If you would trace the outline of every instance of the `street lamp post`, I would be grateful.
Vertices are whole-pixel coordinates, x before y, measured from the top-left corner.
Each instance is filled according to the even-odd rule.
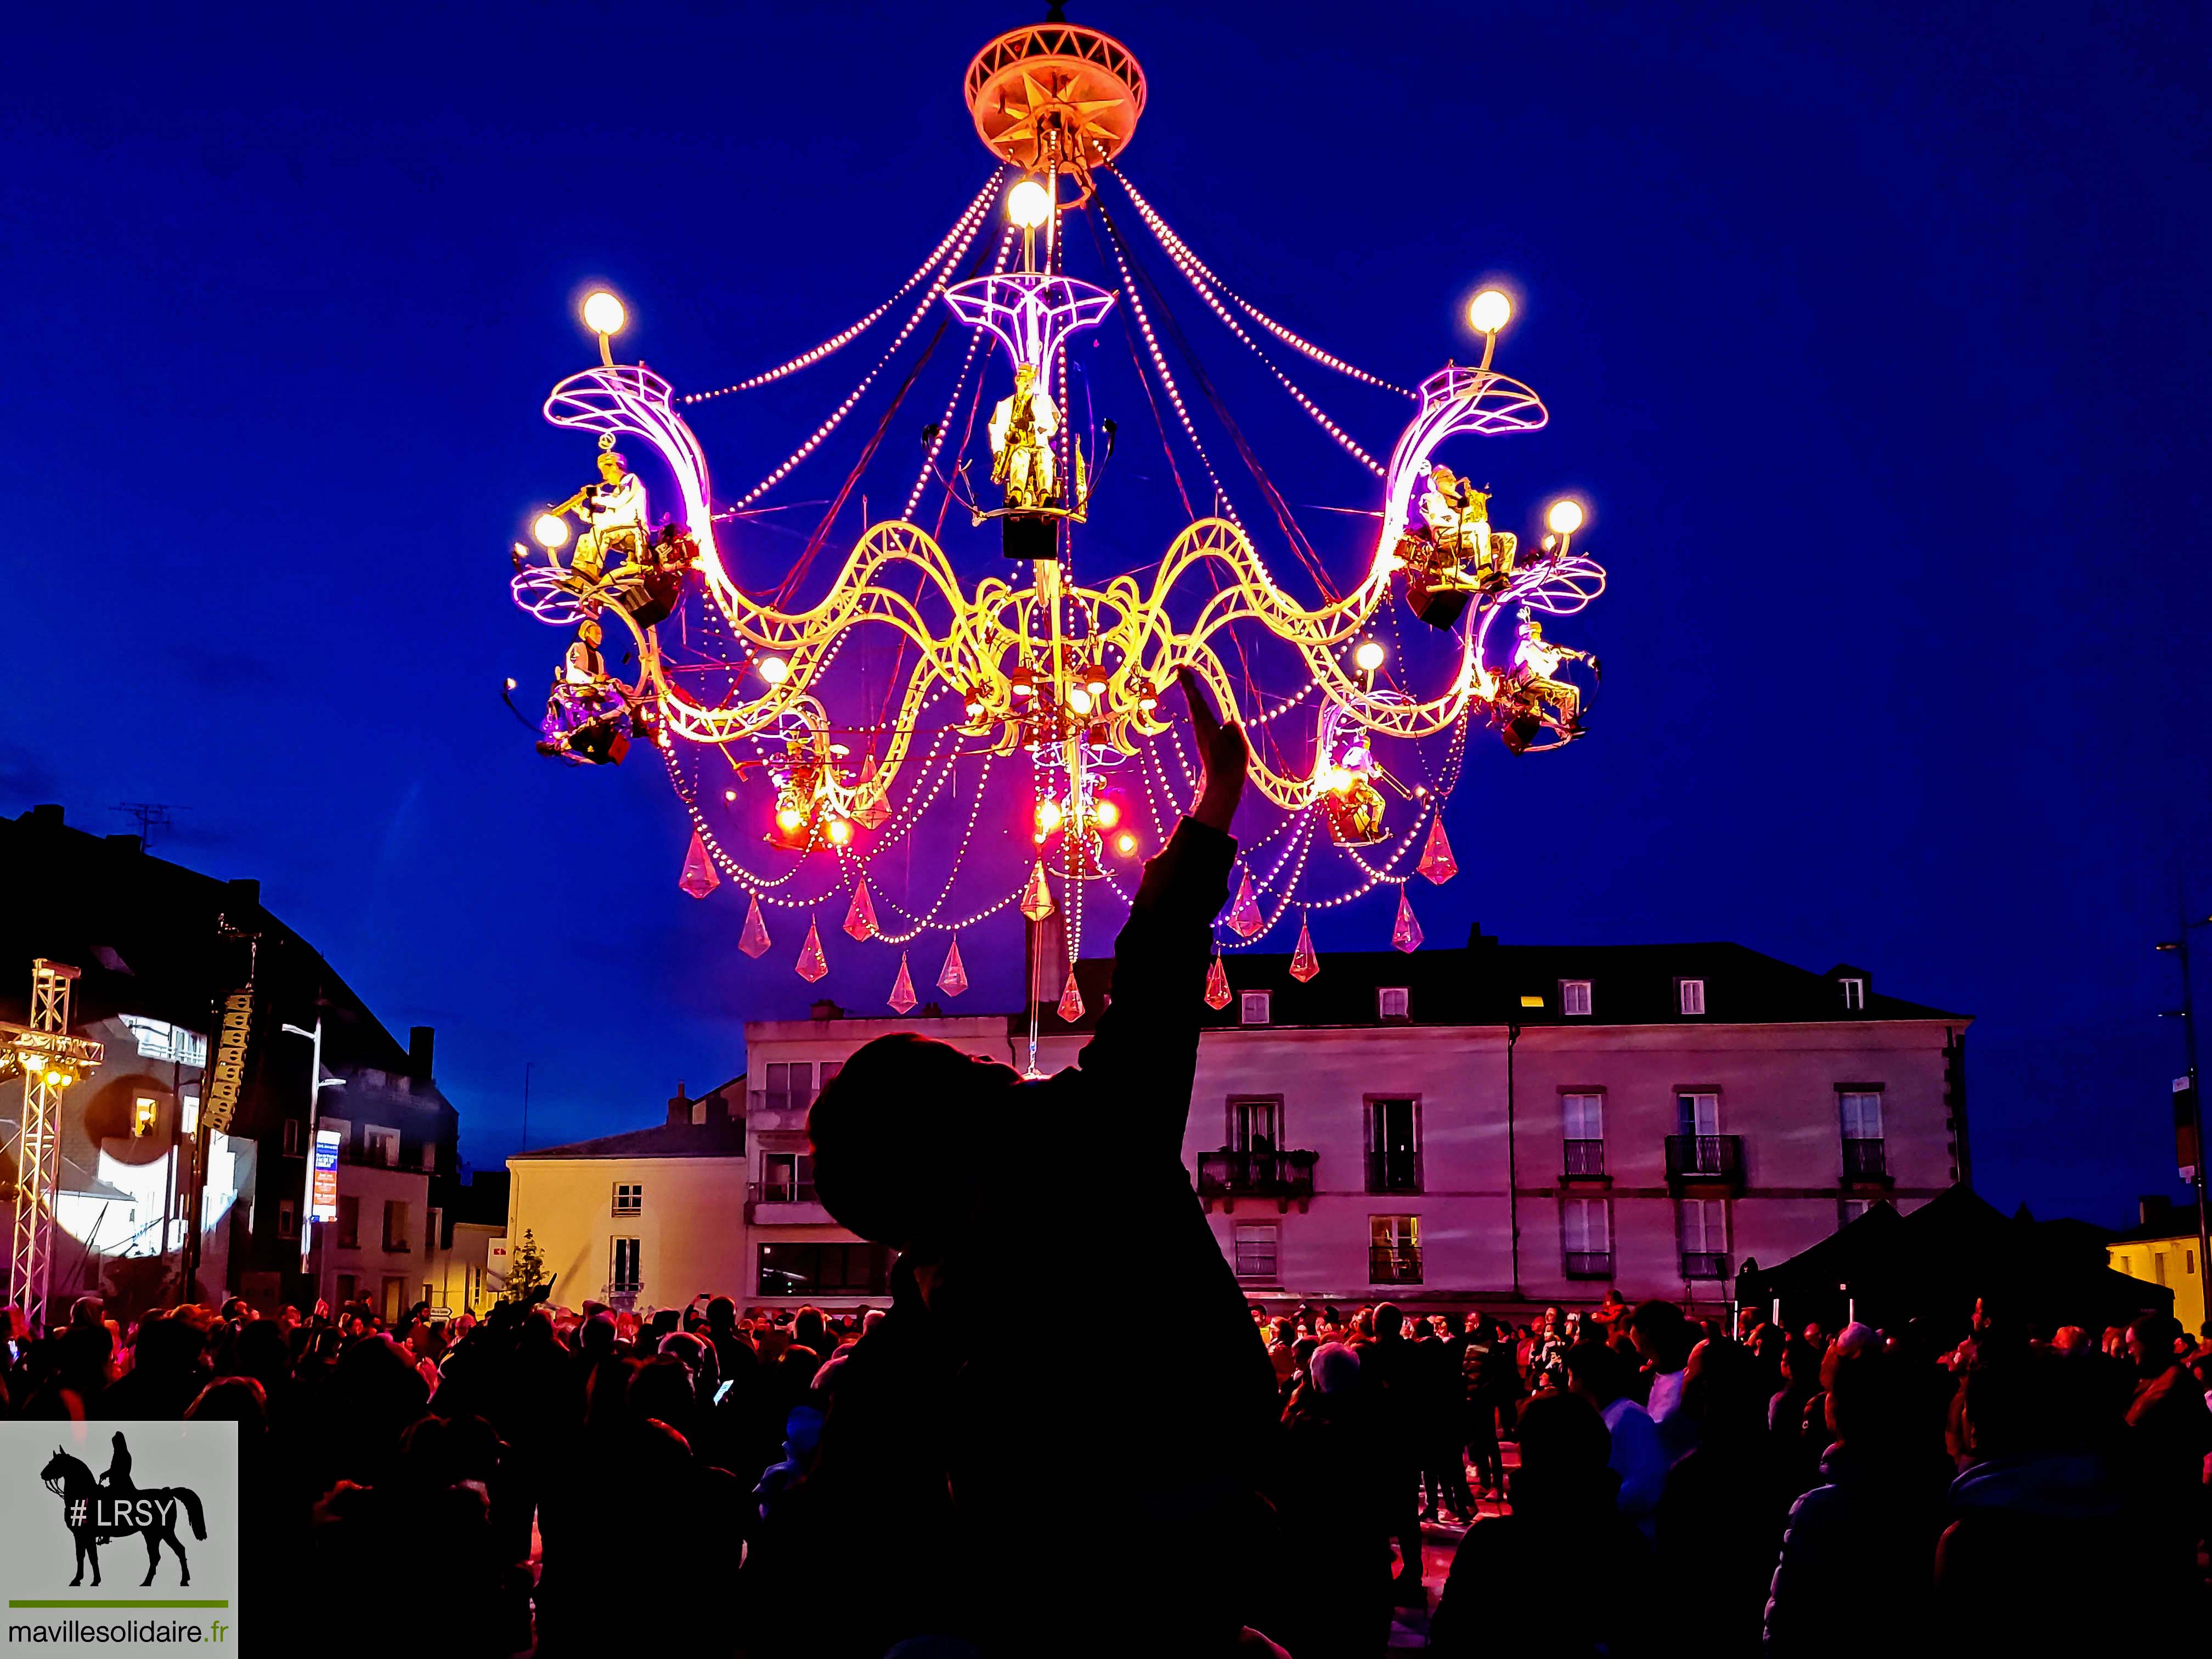
[[[2203,1121],[2187,939],[2191,929],[2212,924],[2212,916],[2191,921],[2185,916],[2174,940],[2160,942],[2156,949],[2177,955],[2182,981],[2182,1008],[2177,1012],[2184,1027],[2193,1141],[2191,1177],[2195,1192],[2197,1226],[2197,1274],[2206,1318],[2212,1318],[2212,1294],[2204,1291],[2212,1266],[2212,1213],[2208,1212]]]
[[[303,1150],[307,1155],[298,1227],[302,1271],[307,1271],[312,1256],[316,1223],[313,1220],[317,1135],[319,1119],[319,1097],[324,1089],[344,1086],[346,1079],[325,1076],[321,1059],[323,1023],[319,1014],[312,1031],[286,1022],[282,1028],[285,1032],[310,1039],[312,1046],[310,1106]]]

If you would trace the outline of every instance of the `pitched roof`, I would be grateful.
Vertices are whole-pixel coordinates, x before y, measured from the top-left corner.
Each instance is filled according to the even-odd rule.
[[[1380,1024],[1376,992],[1384,987],[1407,988],[1410,1023],[1435,1025],[1610,1025],[1857,1023],[1921,1019],[1965,1022],[1969,1017],[1875,992],[1869,975],[1842,966],[1820,975],[1731,942],[1584,945],[1509,945],[1480,934],[1467,947],[1328,953],[1320,957],[1320,973],[1303,985],[1290,975],[1290,954],[1229,952],[1222,959],[1231,991],[1267,990],[1271,1027],[1371,1025]],[[1074,1029],[1091,1029],[1110,986],[1112,963],[1103,957],[1082,959],[1076,971],[1086,1012]],[[1590,984],[1590,1014],[1569,1018],[1560,1012],[1560,986],[1570,980]],[[1678,984],[1685,978],[1704,981],[1705,1014],[1682,1014]],[[1227,1005],[1206,1015],[1209,1027],[1239,1025],[1240,1007],[1234,995]],[[1846,1009],[1840,980],[1864,981],[1863,1007]],[[1065,1030],[1049,1002],[1043,1005],[1046,1030]]]

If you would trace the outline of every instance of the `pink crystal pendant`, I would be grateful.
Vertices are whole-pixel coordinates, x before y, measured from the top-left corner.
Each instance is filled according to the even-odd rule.
[[[965,973],[956,935],[952,939],[943,966],[936,982],[939,989],[949,997],[957,997],[969,988],[969,979]]]
[[[1243,872],[1241,883],[1227,918],[1229,925],[1241,936],[1248,939],[1261,931],[1265,925],[1255,901],[1251,877],[1248,867]]]
[[[1231,1000],[1231,994],[1222,957],[1218,952],[1209,969],[1205,993],[1205,1001],[1211,1006],[1218,1010],[1226,1006]]]
[[[1319,973],[1317,955],[1312,944],[1305,920],[1302,917],[1300,932],[1289,970],[1291,975],[1302,982],[1309,981]]]
[[[758,957],[769,948],[771,942],[757,896],[750,896],[748,914],[739,943],[740,950],[750,957]]]
[[[1424,933],[1411,908],[1405,885],[1401,884],[1400,889],[1400,902],[1390,941],[1395,949],[1409,953],[1417,950],[1423,942]]]
[[[1032,875],[1022,897],[1020,907],[1023,916],[1033,921],[1042,921],[1050,916],[1055,908],[1050,892],[1043,864],[1040,859],[1036,865]]]
[[[813,982],[826,975],[828,966],[815,921],[811,917],[808,931],[795,970],[803,978]]]
[[[889,817],[890,810],[888,801],[878,794],[854,812],[853,819],[865,828],[873,830],[880,827]],[[859,782],[863,792],[875,781],[878,770],[876,757],[872,751],[865,757]]]
[[[684,862],[679,884],[681,890],[696,899],[703,899],[719,886],[720,879],[707,851],[699,831],[696,828]]]
[[[1436,884],[1442,884],[1457,873],[1458,868],[1439,812],[1432,820],[1421,859],[1416,867],[1418,872]]]
[[[845,932],[857,941],[865,941],[874,937],[878,931],[878,921],[872,893],[863,875],[858,881],[848,914],[842,925]]]
[[[888,1000],[889,1006],[900,1015],[905,1015],[917,1005],[918,1000],[910,979],[906,952],[902,951],[896,979]]]
[[[1072,1024],[1081,1019],[1085,1011],[1074,969],[1070,966],[1063,993],[1057,1005],[1057,1013],[1063,1021]]]

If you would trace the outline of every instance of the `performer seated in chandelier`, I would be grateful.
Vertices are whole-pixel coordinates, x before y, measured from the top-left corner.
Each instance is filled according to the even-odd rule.
[[[602,580],[611,557],[625,555],[634,560],[640,556],[647,528],[646,490],[621,453],[610,448],[603,451],[597,460],[601,483],[584,488],[555,511],[562,514],[576,511],[590,526],[578,538],[571,568],[575,575],[592,585]]]
[[[1486,588],[1501,587],[1512,572],[1516,540],[1510,534],[1492,532],[1487,520],[1487,494],[1440,465],[1430,474],[1429,487],[1420,499],[1420,511],[1438,546],[1461,559],[1472,559],[1476,580]]]
[[[588,617],[582,622],[556,675],[547,708],[548,729],[560,722],[564,711],[574,711],[586,714],[599,712],[607,682],[600,648],[605,635],[601,623]]]
[[[878,1653],[897,1639],[929,1634],[966,1638],[987,1655],[1232,1655],[1263,1571],[1256,1553],[1266,1514],[1259,1493],[1279,1406],[1266,1349],[1181,1163],[1202,1022],[1212,920],[1226,902],[1236,844],[1228,833],[1249,758],[1242,726],[1220,724],[1194,674],[1181,677],[1206,775],[1197,805],[1147,868],[1115,948],[1111,992],[1075,1065],[1042,1079],[912,1033],[880,1036],[856,1050],[813,1104],[809,1120],[818,1197],[838,1223],[896,1250],[890,1310],[841,1364],[814,1473],[793,1492],[745,1565],[761,1593],[748,1606],[840,1607],[869,1624],[839,1651]],[[1165,1315],[1162,1351],[1110,1388],[1111,1404],[1072,1415],[1055,1378],[1061,1357],[1010,1338],[1009,1310],[1051,1310],[1071,1284],[1134,1286]],[[1042,1253],[1007,1249],[1038,1170],[1050,1170],[1060,1200],[1113,1218]],[[1082,1503],[1055,1506],[1048,1543],[1037,1532],[1037,1503],[1060,1470],[1081,1469]]]
[[[1566,660],[1580,661],[1591,667],[1594,677],[1602,678],[1598,659],[1594,654],[1545,640],[1540,625],[1527,609],[1519,611],[1518,639],[1510,677],[1512,683],[1526,695],[1552,704],[1559,728],[1568,738],[1582,734],[1579,715],[1581,694],[1577,687],[1560,677],[1559,670]]]
[[[1036,371],[1032,364],[1018,365],[1014,392],[996,404],[987,429],[994,456],[993,479],[1004,486],[1006,507],[1016,509],[1035,509],[1055,505],[1058,498],[1056,464],[1052,445],[1060,428],[1059,412],[1051,399],[1036,385]]]

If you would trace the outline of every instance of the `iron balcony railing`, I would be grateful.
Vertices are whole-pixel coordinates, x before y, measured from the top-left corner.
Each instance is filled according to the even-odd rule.
[[[1742,1176],[1741,1139],[1739,1135],[1669,1135],[1666,1140],[1667,1169],[1669,1179],[1738,1180]]]
[[[1685,1251],[1681,1258],[1682,1276],[1686,1280],[1724,1279],[1729,1276],[1729,1261],[1726,1252]]]
[[[1564,1141],[1563,1172],[1568,1176],[1599,1176],[1605,1174],[1605,1142],[1601,1139],[1570,1139]]]
[[[1420,1249],[1417,1246],[1371,1245],[1370,1249],[1370,1284],[1419,1284],[1422,1280]]]
[[[1313,1195],[1313,1171],[1318,1153],[1307,1150],[1243,1151],[1224,1148],[1199,1155],[1197,1191],[1202,1198],[1262,1197],[1281,1199],[1306,1199]]]
[[[1569,1279],[1610,1279],[1613,1275],[1613,1257],[1610,1251],[1568,1251],[1565,1255],[1565,1273]]]
[[[1842,1142],[1844,1178],[1853,1180],[1883,1180],[1888,1177],[1885,1141],[1880,1139],[1846,1139]]]

